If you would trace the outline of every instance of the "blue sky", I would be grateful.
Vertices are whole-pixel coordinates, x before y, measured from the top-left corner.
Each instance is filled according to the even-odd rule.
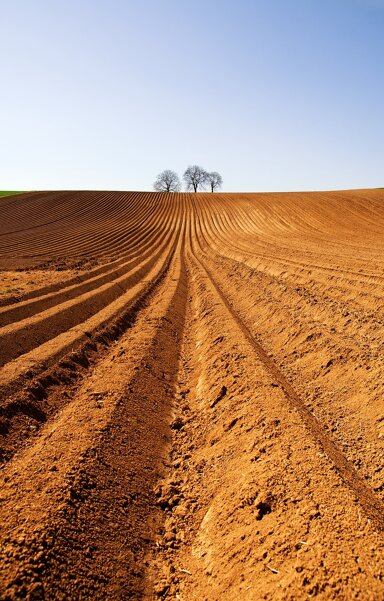
[[[181,175],[188,164],[197,163],[208,169],[222,172],[225,191],[311,190],[384,186],[384,0],[43,0],[0,0],[0,189],[102,189],[149,190],[158,172],[169,167]]]

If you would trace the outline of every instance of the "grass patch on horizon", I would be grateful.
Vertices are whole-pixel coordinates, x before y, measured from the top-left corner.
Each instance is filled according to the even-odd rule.
[[[0,197],[12,195],[20,194],[26,191],[0,191]]]

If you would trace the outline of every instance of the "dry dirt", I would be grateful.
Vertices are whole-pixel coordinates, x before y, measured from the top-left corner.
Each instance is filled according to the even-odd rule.
[[[186,601],[346,599],[377,600],[384,598],[383,370],[384,190],[362,190],[321,193],[253,194],[174,194],[68,191],[25,194],[0,200],[0,508],[0,600],[57,600],[178,599]]]

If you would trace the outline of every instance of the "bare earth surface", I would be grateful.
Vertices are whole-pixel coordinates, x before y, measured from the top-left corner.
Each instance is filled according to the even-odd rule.
[[[0,600],[57,600],[179,599],[184,601],[345,599],[378,600],[384,598],[384,495],[383,472],[384,414],[383,340],[384,334],[384,190],[362,190],[318,193],[254,194],[170,194],[113,192],[35,192],[0,199],[0,546]]]

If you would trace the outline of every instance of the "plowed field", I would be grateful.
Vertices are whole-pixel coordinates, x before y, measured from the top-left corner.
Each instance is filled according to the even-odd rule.
[[[383,510],[384,368],[384,190],[320,193],[252,194],[172,194],[105,192],[34,192],[0,199],[0,481],[1,520],[0,599],[97,600],[134,599],[229,600],[384,599]]]

